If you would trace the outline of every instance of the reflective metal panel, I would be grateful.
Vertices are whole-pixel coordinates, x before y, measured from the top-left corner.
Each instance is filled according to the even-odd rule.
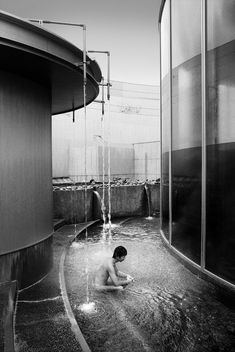
[[[170,2],[166,1],[163,12],[162,16],[161,25],[161,83],[162,93],[162,124],[161,122],[162,129],[161,133],[162,137],[162,163],[161,174],[162,194],[161,198],[162,204],[161,203],[162,219],[162,229],[165,235],[169,240],[169,161],[170,139],[170,83],[170,63],[169,59],[170,57],[170,30],[169,6]]]
[[[235,284],[235,258],[234,254],[235,244],[234,232],[235,224],[235,185],[234,181],[235,167],[235,117],[234,113],[235,109],[235,22],[234,18],[235,8],[235,4],[234,0],[208,0],[208,15],[207,19],[208,27],[208,46],[207,61],[208,97],[207,140],[207,196],[206,212],[207,224],[206,231],[207,235],[206,246],[206,269],[219,276]]]
[[[172,0],[172,108],[172,244],[185,255],[197,263],[200,263],[201,249],[201,165],[202,161],[201,154],[202,150],[201,117],[201,2],[197,0]]]

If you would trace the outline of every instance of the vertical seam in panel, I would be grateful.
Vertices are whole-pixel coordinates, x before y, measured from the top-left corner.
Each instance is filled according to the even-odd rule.
[[[160,51],[159,49],[160,55],[160,159],[161,157],[160,162],[160,228],[162,228],[162,219],[163,215],[162,210],[162,183],[163,185],[162,178],[162,65],[161,55],[162,57],[161,43],[162,45],[161,38],[161,22],[159,22],[159,39]]]
[[[201,0],[201,91],[202,97],[201,95],[202,113],[202,163],[201,178],[202,182],[201,189],[201,266],[204,270],[205,266],[205,258],[206,236],[206,131],[207,103],[207,87],[206,70],[207,64],[206,66],[207,50],[207,0]]]
[[[169,24],[170,22],[169,35],[170,39],[169,44],[169,72],[170,80],[169,84],[170,104],[170,128],[169,149],[169,240],[170,246],[172,243],[172,2],[173,1],[169,0]]]

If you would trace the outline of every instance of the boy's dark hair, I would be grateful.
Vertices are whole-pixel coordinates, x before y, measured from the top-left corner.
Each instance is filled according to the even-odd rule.
[[[127,255],[127,251],[125,247],[121,246],[117,246],[119,247],[116,247],[113,254],[113,258],[115,258],[119,257],[119,258],[123,256],[126,256]]]

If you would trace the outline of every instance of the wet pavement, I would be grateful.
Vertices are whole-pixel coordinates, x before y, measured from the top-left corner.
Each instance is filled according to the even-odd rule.
[[[111,352],[115,351],[132,352],[152,351],[163,352],[230,352],[235,351],[235,312],[229,300],[222,296],[216,286],[201,279],[193,274],[171,255],[163,243],[159,234],[159,219],[155,218],[149,220],[137,218],[126,222],[117,220],[112,233],[112,240],[104,239],[99,226],[94,232],[88,229],[88,242],[82,237],[67,248],[64,265],[65,281],[68,298],[74,315],[92,352]],[[59,277],[61,255],[70,243],[74,235],[83,225],[79,224],[75,229],[73,225],[60,228],[56,231],[54,239],[54,267],[47,277],[39,283],[26,290],[19,293],[16,312],[15,327],[15,348],[17,352],[68,351],[83,351],[71,328],[71,324],[64,304]],[[128,256],[119,268],[135,277],[135,281],[122,292],[97,293],[92,287],[93,276],[98,263],[104,255],[112,253],[113,248],[120,244],[125,245],[128,250]],[[89,312],[81,311],[81,306],[88,300],[94,303],[95,309]]]
[[[61,257],[68,244],[73,240],[75,234],[74,227],[71,231],[67,231],[67,233],[55,232],[53,241],[54,261],[53,268],[49,274],[41,281],[30,288],[19,292],[17,302],[15,322],[15,352],[51,352],[55,351],[68,352],[83,351],[71,328],[71,324],[66,311],[61,291],[60,272],[60,265]],[[75,231],[78,231],[85,226],[84,224],[78,224]]]
[[[14,314],[17,290],[17,281],[13,281],[9,282],[0,283],[0,351],[8,352],[9,351],[14,351]]]

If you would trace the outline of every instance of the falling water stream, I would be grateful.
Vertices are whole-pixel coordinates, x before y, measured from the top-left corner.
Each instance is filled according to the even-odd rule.
[[[105,195],[105,126],[105,120],[103,110],[102,112],[101,122],[102,126],[102,169],[103,173],[102,177],[103,183],[102,206],[101,207],[103,221],[103,225],[102,238],[105,243],[107,239],[106,232],[106,218]],[[108,137],[108,224],[109,228],[108,233],[108,243],[110,244],[112,239],[111,226],[111,177],[110,154],[110,97],[108,93],[108,121],[106,134]],[[89,287],[89,267],[88,244],[88,231],[86,226],[85,234],[86,244],[85,268],[86,280],[86,302],[80,305],[80,310],[86,312],[94,312],[96,308],[94,302],[90,302]],[[84,79],[84,126],[85,146],[84,165],[85,173],[84,171],[85,177],[84,206],[85,208],[85,223],[87,224],[88,219],[87,216],[87,124],[86,93],[86,79]]]
[[[86,64],[84,63],[84,73],[83,88],[84,108],[84,139],[85,137],[84,144],[85,145],[84,152],[85,152],[84,157],[84,174],[85,180],[84,199],[84,208],[85,220],[85,224],[87,224],[88,217],[87,216],[87,117],[86,96],[86,86],[87,82],[86,69]],[[85,230],[86,244],[86,256],[85,260],[86,264],[86,304],[89,308],[89,302],[90,304],[89,297],[89,267],[88,246],[88,234],[87,225]],[[84,62],[86,61],[86,42],[84,39],[84,49],[85,47],[84,54]]]
[[[103,185],[102,192],[102,204],[101,211],[102,209],[103,227],[103,238],[105,241],[106,237],[106,228],[105,230],[106,222],[106,216],[105,197],[105,115],[103,114],[101,118],[102,128],[102,187]]]
[[[108,150],[108,226],[109,224],[108,233],[108,237],[109,243],[111,243],[112,237],[112,233],[111,228],[112,230],[111,213],[111,172],[111,139],[110,132],[111,134],[110,121],[111,116],[110,113],[110,98],[108,98],[108,103],[107,101],[108,109]]]
[[[145,190],[148,204],[148,215],[147,219],[150,220],[152,220],[153,219],[151,215],[151,202],[149,189],[146,183],[144,187]]]

